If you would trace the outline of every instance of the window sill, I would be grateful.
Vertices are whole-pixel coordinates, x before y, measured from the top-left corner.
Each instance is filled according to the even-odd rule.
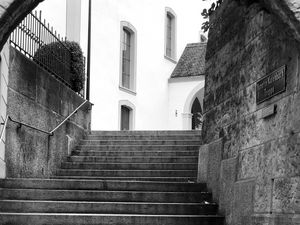
[[[120,90],[133,95],[136,95],[136,92],[133,90],[131,90],[127,88],[120,86],[119,87]]]
[[[177,61],[174,59],[166,55],[164,55],[164,58],[170,61],[175,64],[177,64]]]

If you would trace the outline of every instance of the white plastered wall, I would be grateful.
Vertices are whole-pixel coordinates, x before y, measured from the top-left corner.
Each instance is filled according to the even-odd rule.
[[[197,96],[203,109],[204,82],[204,76],[200,76],[198,77],[174,78],[169,80],[169,103],[168,112],[169,110],[168,119],[168,129],[173,130],[191,130],[191,117],[192,119],[191,110],[191,105]]]
[[[0,124],[1,122],[0,129],[1,133],[4,128],[4,124],[7,114],[7,97],[8,85],[9,65],[9,42],[7,42],[4,46],[0,54],[1,55],[0,68],[0,98]],[[0,141],[0,178],[4,178],[6,177],[6,173],[5,152],[5,131],[4,129],[3,137]]]

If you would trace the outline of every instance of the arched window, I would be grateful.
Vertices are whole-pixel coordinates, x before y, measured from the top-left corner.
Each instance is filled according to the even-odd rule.
[[[165,12],[166,12],[165,17],[165,56],[167,59],[176,60],[176,15],[174,11],[170,8],[166,7]]]
[[[130,115],[132,110],[128,107],[123,105],[121,107],[121,130],[130,130]]]
[[[119,125],[120,130],[133,130],[135,126],[135,107],[130,101],[126,100],[120,100],[119,103]]]
[[[196,97],[192,105],[191,113],[192,115],[192,130],[197,130],[201,129],[202,123],[202,110],[200,102],[198,98]]]
[[[136,30],[130,23],[123,21],[121,23],[121,40],[120,69],[120,86],[121,90],[129,90],[135,93],[136,87],[136,34]]]

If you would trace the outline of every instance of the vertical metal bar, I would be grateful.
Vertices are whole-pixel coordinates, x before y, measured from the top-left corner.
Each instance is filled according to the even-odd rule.
[[[28,31],[27,29],[29,44],[29,51],[28,49],[30,57],[31,59],[33,55],[32,52],[32,34],[31,36],[32,29],[31,18],[31,14],[26,15],[28,16]]]
[[[89,100],[90,100],[90,67],[91,49],[91,8],[92,2],[93,1],[89,0],[89,4],[88,19],[88,41],[87,58],[87,82],[86,87],[87,85],[86,92],[86,99]]]
[[[30,58],[29,45],[29,39],[28,32],[29,28],[28,21],[28,16],[26,16],[25,19],[25,27],[26,31],[25,29],[26,33],[25,31],[26,43],[26,48],[25,46],[27,54]]]
[[[26,55],[26,52],[24,50],[25,41],[24,30],[24,25],[25,27],[24,23],[24,19],[22,22],[22,32],[21,30],[22,38],[21,40],[23,41],[19,44],[21,44],[21,49],[22,47],[23,53],[24,51]]]
[[[42,12],[40,10],[39,12],[39,19],[37,20],[38,24],[38,28],[39,26],[38,31],[38,49],[42,48],[41,47],[41,25],[42,27],[41,23],[41,19],[42,15],[41,16]],[[43,64],[43,60],[41,56],[40,59]]]

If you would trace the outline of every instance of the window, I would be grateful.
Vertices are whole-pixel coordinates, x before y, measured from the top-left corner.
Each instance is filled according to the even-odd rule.
[[[130,119],[131,109],[125,106],[121,106],[121,130],[130,130]]]
[[[166,8],[166,12],[165,33],[165,56],[167,59],[176,60],[176,16],[173,10],[169,8]]]
[[[135,75],[136,71],[136,30],[130,23],[123,21],[121,23],[121,43],[120,64],[120,89],[135,94],[136,86],[136,79]]]
[[[119,129],[122,130],[134,130],[135,124],[135,107],[130,101],[126,100],[120,100],[119,103]]]
[[[130,63],[131,59],[130,55],[131,55],[130,49],[131,47],[130,43],[131,35],[129,31],[124,28],[123,30],[123,34],[122,53],[122,86],[126,88],[130,89]]]
[[[172,43],[171,45],[172,41],[172,18],[170,14],[167,14],[167,32],[166,49],[166,54],[168,57],[172,57]]]

